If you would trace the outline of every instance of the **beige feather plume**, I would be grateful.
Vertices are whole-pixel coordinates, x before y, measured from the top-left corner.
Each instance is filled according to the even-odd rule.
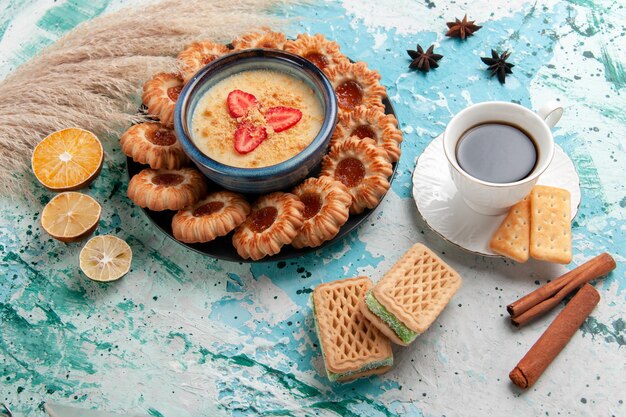
[[[0,191],[4,196],[22,188],[19,181],[29,175],[31,151],[41,139],[56,130],[74,126],[91,130],[99,136],[119,133],[135,121],[142,85],[154,72],[174,70],[175,56],[191,41],[206,39],[227,43],[237,35],[263,26],[276,27],[280,20],[266,13],[273,6],[286,4],[286,0],[165,0],[153,5],[129,8],[102,16],[82,24],[9,75],[0,84]]]

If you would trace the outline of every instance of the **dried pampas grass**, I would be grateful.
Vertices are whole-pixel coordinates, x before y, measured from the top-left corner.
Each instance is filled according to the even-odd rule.
[[[24,187],[20,185],[20,175],[30,168],[30,156],[35,145],[44,137],[56,130],[74,126],[90,130],[99,135],[117,134],[135,120],[142,84],[156,71],[172,71],[175,67],[175,56],[188,42],[205,39],[228,43],[238,34],[263,26],[275,27],[280,20],[263,13],[278,4],[285,4],[286,0],[166,0],[150,6],[124,9],[82,24],[9,75],[0,85],[0,191],[4,196]]]

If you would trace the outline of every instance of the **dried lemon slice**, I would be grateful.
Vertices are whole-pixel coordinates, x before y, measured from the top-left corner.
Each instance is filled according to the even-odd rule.
[[[126,274],[130,269],[132,258],[132,251],[129,245],[123,240],[111,235],[102,235],[90,239],[81,251],[79,257],[81,269],[90,279],[101,282],[107,282],[117,280]]]
[[[53,133],[42,140],[34,149],[31,161],[33,171],[37,179],[47,188],[54,191],[65,191],[79,189],[89,185],[98,175],[102,167],[104,153],[101,143],[93,133],[79,128],[68,128]]]
[[[97,227],[101,212],[101,207],[97,201],[88,195],[76,192],[65,192],[58,195],[51,199],[44,208],[41,217],[41,224],[44,230],[52,237],[63,242],[75,242],[83,239],[90,235]]]

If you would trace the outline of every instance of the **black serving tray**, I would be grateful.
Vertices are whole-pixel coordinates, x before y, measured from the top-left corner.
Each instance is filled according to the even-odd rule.
[[[207,243],[188,244],[178,241],[173,237],[171,224],[175,211],[152,211],[143,207],[143,211],[155,227],[159,229],[178,244],[192,250],[210,257],[237,262],[271,262],[295,258],[317,250],[331,246],[341,240],[349,233],[366,221],[373,214],[374,209],[368,209],[361,214],[351,215],[348,220],[341,228],[338,234],[332,239],[315,248],[307,248],[297,249],[290,245],[285,245],[278,254],[266,257],[258,261],[241,258],[232,244],[232,233]],[[129,179],[142,170],[149,167],[127,158],[127,168]],[[387,96],[382,99],[385,108],[385,114],[397,115]],[[223,188],[209,180],[210,191],[216,191]],[[247,200],[252,204],[259,195],[246,195]],[[389,181],[392,182],[396,173],[397,163],[393,163],[393,172]],[[312,173],[313,177],[320,171],[320,165]]]

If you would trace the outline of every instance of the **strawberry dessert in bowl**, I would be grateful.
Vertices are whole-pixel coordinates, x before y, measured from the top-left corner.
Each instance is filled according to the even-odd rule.
[[[230,54],[214,61],[200,71],[184,86],[176,105],[174,123],[176,133],[186,154],[208,178],[227,189],[248,193],[266,193],[290,187],[303,180],[319,164],[326,151],[336,125],[338,111],[336,98],[331,83],[322,72],[310,62],[298,56],[278,50],[254,49]]]

